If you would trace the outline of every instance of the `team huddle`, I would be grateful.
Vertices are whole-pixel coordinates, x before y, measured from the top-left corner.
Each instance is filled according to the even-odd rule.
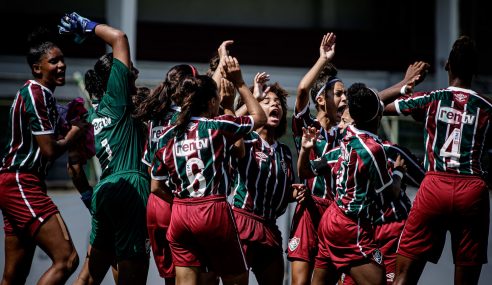
[[[430,65],[420,60],[410,65],[402,81],[380,92],[357,82],[346,88],[332,62],[335,55],[336,37],[332,32],[324,35],[319,48],[319,58],[298,84],[292,122],[292,129],[298,160],[294,160],[291,149],[280,141],[287,129],[287,91],[278,83],[271,84],[269,74],[257,72],[252,87],[246,85],[237,59],[229,54],[228,48],[234,42],[224,41],[210,62],[210,68],[204,76],[192,65],[182,64],[171,67],[161,84],[151,89],[134,85],[139,72],[132,64],[128,41],[124,32],[73,13],[61,17],[59,33],[83,45],[86,38],[96,36],[112,47],[112,53],[104,54],[85,75],[85,88],[90,98],[89,107],[79,98],[64,106],[58,105],[53,95],[55,88],[65,84],[64,55],[53,39],[41,33],[32,35],[27,59],[33,75],[17,93],[11,108],[8,131],[9,139],[1,154],[0,175],[0,203],[5,225],[5,265],[2,284],[25,284],[37,245],[52,259],[52,265],[42,276],[37,284],[64,284],[79,266],[79,258],[60,212],[48,195],[44,180],[49,166],[63,153],[68,152],[67,170],[92,218],[90,242],[84,264],[74,284],[100,284],[111,267],[116,284],[146,284],[151,249],[164,284],[240,284],[247,284],[250,269],[260,284],[284,284],[284,253],[290,262],[293,284],[417,284],[427,261],[438,263],[448,230],[451,234],[456,284],[478,284],[482,264],[486,263],[489,226],[489,194],[482,162],[489,138],[492,102],[470,89],[478,61],[473,41],[464,35],[455,41],[446,64],[450,87],[429,92],[414,92],[414,87],[425,79]],[[423,163],[404,147],[377,137],[382,115],[410,115],[424,125],[425,156]],[[282,237],[276,221],[292,202],[296,203],[287,250],[282,248]],[[91,187],[84,172],[84,165],[95,154],[102,169],[98,184]],[[419,188],[413,204],[405,191],[407,185]],[[300,180],[296,184],[295,167]]]

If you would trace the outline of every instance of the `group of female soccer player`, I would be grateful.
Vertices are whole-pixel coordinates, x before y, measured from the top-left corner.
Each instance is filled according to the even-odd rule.
[[[279,141],[287,129],[287,93],[279,83],[269,84],[269,74],[257,73],[251,88],[245,84],[237,59],[228,55],[229,40],[222,43],[207,75],[201,75],[193,65],[176,65],[168,71],[163,82],[151,90],[135,87],[138,71],[131,62],[128,41],[124,33],[110,26],[93,22],[73,12],[61,18],[60,33],[74,35],[78,42],[95,35],[112,47],[113,52],[102,56],[85,76],[85,85],[92,102],[88,112],[75,102],[66,109],[58,108],[52,92],[65,83],[65,64],[62,52],[52,40],[32,40],[27,60],[34,76],[17,93],[10,112],[9,142],[1,156],[0,179],[0,202],[5,224],[5,265],[2,284],[24,284],[30,269],[35,247],[39,246],[54,262],[37,284],[64,284],[77,267],[79,260],[69,233],[57,208],[47,195],[44,180],[47,167],[66,150],[69,154],[68,170],[92,215],[90,243],[84,266],[74,284],[100,284],[111,266],[116,284],[146,284],[151,246],[157,267],[166,284],[219,284],[247,284],[249,268],[260,284],[283,284],[285,270],[281,234],[275,222],[291,202],[297,202],[287,249],[294,284],[416,284],[427,261],[438,262],[447,231],[451,231],[456,284],[477,284],[482,264],[486,262],[489,219],[489,200],[481,160],[488,135],[492,104],[470,89],[477,62],[473,41],[463,36],[455,42],[446,65],[450,87],[427,93],[413,93],[414,86],[423,80],[429,66],[422,61],[410,65],[402,81],[378,93],[360,82],[346,88],[331,62],[335,54],[336,35],[328,32],[321,41],[319,58],[299,83],[292,121],[292,128],[299,159],[294,161],[290,148]],[[383,114],[413,115],[416,120],[425,122],[425,157],[423,165],[404,148],[379,138],[377,132]],[[94,189],[88,184],[82,167],[93,151],[101,164],[102,174]],[[413,206],[405,192],[406,185],[420,187]],[[302,183],[295,183],[294,170],[295,165]],[[316,107],[311,115],[310,98]]]

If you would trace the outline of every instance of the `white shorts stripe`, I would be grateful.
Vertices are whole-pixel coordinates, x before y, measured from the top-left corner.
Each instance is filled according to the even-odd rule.
[[[20,182],[19,175],[19,171],[16,171],[16,181],[19,188],[20,194],[21,192],[21,197],[23,198],[24,202],[28,208],[34,218],[36,218],[37,217],[31,206],[28,201],[23,190],[23,188]],[[39,220],[42,222],[42,219]]]

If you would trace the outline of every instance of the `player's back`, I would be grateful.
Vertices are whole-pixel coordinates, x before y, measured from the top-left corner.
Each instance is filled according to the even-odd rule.
[[[484,146],[487,142],[492,112],[492,105],[489,101],[472,90],[452,87],[441,90],[437,90],[427,94],[416,94],[410,98],[401,101],[399,107],[403,114],[406,108],[419,108],[421,112],[413,112],[415,118],[422,117],[425,123],[424,141],[426,150],[424,165],[427,171],[436,171],[474,175],[483,175],[481,162]]]

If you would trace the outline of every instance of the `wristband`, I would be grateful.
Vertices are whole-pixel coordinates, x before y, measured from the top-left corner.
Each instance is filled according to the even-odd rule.
[[[400,90],[400,94],[403,95],[407,94],[406,93],[406,92],[408,85],[405,84]]]
[[[393,170],[393,173],[392,174],[397,176],[401,178],[399,179],[403,179],[403,175],[404,176],[402,172],[399,170]]]

